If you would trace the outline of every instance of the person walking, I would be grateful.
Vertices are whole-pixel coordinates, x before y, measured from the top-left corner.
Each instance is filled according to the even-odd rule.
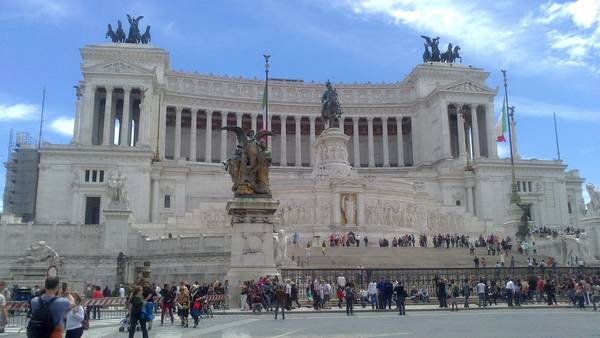
[[[451,280],[450,285],[450,292],[451,306],[451,310],[454,311],[458,311],[457,300],[458,297],[460,293],[460,289],[457,283],[453,280]]]
[[[190,304],[189,290],[185,285],[185,283],[181,282],[180,287],[180,292],[176,299],[177,306],[178,310],[178,314],[181,320],[181,327],[188,327],[188,319]]]
[[[282,285],[277,285],[276,288],[274,295],[276,305],[275,310],[275,315],[274,317],[276,321],[278,314],[280,307],[281,311],[282,319],[285,320],[285,316],[286,298],[286,294],[284,290],[284,286]]]
[[[8,314],[6,306],[6,304],[8,300],[6,296],[8,293],[6,289],[6,285],[4,281],[0,281],[0,334],[5,332],[5,328],[8,323]]]
[[[396,302],[399,313],[399,315],[405,315],[405,300],[407,296],[407,294],[406,290],[405,290],[402,282],[400,282],[394,287],[394,292],[396,296]]]
[[[174,318],[172,309],[174,300],[174,295],[169,284],[164,284],[163,288],[160,292],[161,298],[160,309],[161,307],[161,326],[164,325],[164,320],[168,312],[172,325],[174,322]]]
[[[298,301],[298,295],[299,291],[298,288],[294,282],[292,280],[291,285],[291,295],[292,303],[295,303],[297,306],[297,308],[301,308],[301,304]]]
[[[344,291],[344,296],[346,304],[346,314],[348,315],[352,315],[353,313],[353,303],[355,296],[355,292],[352,283],[346,283],[346,285]]]
[[[101,290],[100,286],[95,286],[93,291],[92,294],[92,299],[97,299],[104,298],[104,294]],[[101,312],[101,308],[99,305],[95,305],[92,307],[93,315],[93,319],[100,319]]]
[[[45,292],[41,295],[32,299],[30,303],[31,309],[31,317],[27,326],[27,337],[32,338],[44,337],[57,338],[62,337],[64,321],[67,312],[75,307],[75,301],[70,294],[66,294],[66,297],[62,297],[59,287],[60,282],[58,277],[47,277],[45,281]]]
[[[478,307],[486,307],[485,294],[486,285],[483,280],[484,279],[480,279],[480,280],[476,287],[477,288],[478,300]]]
[[[512,307],[513,305],[513,300],[515,291],[515,287],[514,283],[510,277],[509,277],[505,287],[506,293],[507,302],[509,307]]]
[[[438,283],[438,298],[440,303],[439,306],[441,308],[447,308],[447,296],[448,296],[446,287],[446,283],[447,283],[445,279],[441,279]]]
[[[463,295],[464,299],[464,308],[469,308],[469,299],[471,292],[471,288],[470,283],[468,278],[466,278],[463,283],[462,290]]]
[[[75,292],[70,293],[74,300],[75,305],[72,310],[67,313],[66,318],[66,325],[65,323],[66,334],[65,338],[80,338],[83,334],[84,327],[83,326],[83,322],[85,318],[85,314],[84,309],[81,305],[81,298],[79,294]]]
[[[133,338],[135,334],[138,323],[142,331],[143,338],[148,338],[148,332],[146,322],[142,317],[142,311],[144,306],[143,293],[143,289],[140,285],[133,288],[129,301],[129,338]]]

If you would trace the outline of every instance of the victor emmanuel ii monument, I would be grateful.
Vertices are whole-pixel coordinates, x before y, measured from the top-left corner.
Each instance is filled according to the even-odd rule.
[[[118,268],[121,278],[133,278],[150,264],[153,276],[162,281],[222,279],[230,266],[243,266],[247,261],[234,262],[230,253],[236,249],[249,253],[273,249],[273,243],[255,233],[234,230],[238,225],[250,229],[260,215],[243,212],[248,197],[265,205],[260,208],[262,231],[297,232],[302,239],[322,238],[330,233],[352,231],[373,237],[401,233],[503,233],[511,198],[511,162],[498,157],[494,127],[494,100],[499,90],[486,85],[487,70],[456,62],[459,48],[449,46],[443,60],[435,39],[428,38],[423,64],[406,65],[408,75],[394,83],[310,83],[299,80],[269,80],[268,122],[263,112],[263,80],[173,70],[168,51],[150,44],[149,25],[143,36],[137,27],[143,17],[131,18],[128,38],[120,25],[106,34],[113,41],[81,47],[81,77],[74,100],[75,127],[71,144],[45,144],[40,150],[39,179],[34,223],[3,222],[0,226],[0,276],[7,276],[30,245],[43,240],[60,253],[62,277],[112,284]],[[531,222],[533,226],[582,227],[586,208],[582,198],[583,177],[561,160],[521,159],[515,146],[515,163],[518,191],[523,202],[531,203]],[[260,263],[275,267],[273,259]],[[270,131],[259,131],[266,123]]]

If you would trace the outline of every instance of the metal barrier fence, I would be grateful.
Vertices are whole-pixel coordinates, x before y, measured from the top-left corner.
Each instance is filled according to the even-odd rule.
[[[334,288],[338,276],[344,276],[346,280],[354,283],[357,289],[362,288],[366,289],[370,281],[377,281],[381,278],[390,281],[398,280],[403,282],[408,293],[413,286],[419,289],[426,288],[431,296],[436,294],[436,282],[441,279],[453,280],[461,282],[467,279],[473,282],[483,278],[489,281],[497,281],[499,286],[503,287],[508,277],[512,277],[514,281],[518,279],[527,280],[530,275],[540,276],[545,279],[554,279],[558,281],[568,278],[577,278],[600,273],[600,267],[586,268],[567,267],[545,268],[535,268],[519,267],[511,268],[505,267],[498,269],[485,267],[487,268],[448,268],[426,269],[415,268],[399,269],[394,268],[382,269],[355,268],[349,269],[312,269],[294,268],[282,269],[282,280],[290,279],[295,282],[299,289],[299,295],[305,297],[305,288],[316,278],[327,280]]]
[[[125,318],[128,313],[127,304],[127,298],[109,297],[96,299],[88,299],[82,302],[86,315],[89,316],[92,327],[94,320],[119,319]],[[15,301],[6,303],[9,316],[8,320],[7,327],[14,327],[25,328],[29,320],[29,302],[25,301]],[[224,295],[210,295],[207,300],[215,310],[224,310]],[[156,315],[160,316],[160,303],[161,299],[160,297],[155,301],[156,305],[154,308]],[[174,315],[176,315],[176,311],[173,311]]]

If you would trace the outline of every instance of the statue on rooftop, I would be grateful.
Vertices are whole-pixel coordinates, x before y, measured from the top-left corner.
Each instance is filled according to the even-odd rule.
[[[152,26],[148,25],[147,25],[144,33],[141,37],[141,43],[143,44],[147,44],[151,41],[150,28]]]
[[[586,215],[589,216],[600,216],[600,191],[596,189],[596,188],[593,183],[588,183],[586,186],[586,190],[587,190],[590,198],[590,202],[587,205],[587,211]]]
[[[459,58],[462,63],[462,57],[460,56],[460,52],[461,48],[457,45],[453,47],[452,43],[449,43],[446,52],[440,53],[439,46],[438,48],[440,37],[432,38],[422,35],[420,36],[425,39],[426,43],[424,44],[425,48],[423,55],[423,63],[434,62],[455,63]]]
[[[144,18],[144,16],[140,16],[136,18],[132,18],[128,13],[127,15],[128,21],[130,25],[129,33],[125,42],[130,43],[139,43],[141,40],[141,36],[138,25],[139,25],[139,21]]]
[[[116,42],[124,43],[126,39],[126,36],[124,31],[122,27],[122,24],[120,20],[118,20],[117,23],[117,27],[116,34],[117,40]]]
[[[331,127],[334,121],[338,120],[342,114],[342,110],[340,104],[338,100],[338,95],[336,89],[332,85],[329,79],[326,83],[326,90],[321,99],[322,105],[321,116],[323,120],[324,124],[324,129],[327,129]]]

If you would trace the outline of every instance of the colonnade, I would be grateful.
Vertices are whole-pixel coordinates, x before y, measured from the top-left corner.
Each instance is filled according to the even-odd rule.
[[[148,129],[143,127],[147,124],[148,114],[143,112],[144,88],[125,86],[102,86],[86,85],[83,103],[84,107],[77,107],[74,138],[76,142],[88,143],[94,145],[117,145],[123,147],[133,146],[146,142],[144,133],[139,131]],[[91,112],[83,115],[82,111]]]
[[[487,114],[488,110],[487,105],[460,103],[451,103],[446,106],[450,142],[448,143],[450,147],[447,151],[451,157],[462,159],[469,161],[482,157],[491,157],[495,152],[491,149],[495,144],[493,137],[488,131],[493,130],[493,123],[491,117]]]
[[[239,126],[246,130],[250,129],[255,130],[260,129],[263,124],[263,113],[226,112],[176,106],[166,106],[164,113],[164,137],[161,137],[161,157],[176,160],[187,160],[193,162],[201,162],[218,163],[226,160],[234,150],[237,142],[233,134],[219,129],[224,126]],[[412,116],[389,116],[375,117],[345,116],[337,123],[352,139],[349,143],[350,162],[356,167],[397,167],[413,165],[413,144],[412,140],[413,120]],[[310,147],[323,129],[323,125],[320,116],[310,115],[306,116],[275,114],[269,116],[269,125],[274,135],[268,140],[273,156],[273,163],[277,166],[311,166],[314,160]]]

